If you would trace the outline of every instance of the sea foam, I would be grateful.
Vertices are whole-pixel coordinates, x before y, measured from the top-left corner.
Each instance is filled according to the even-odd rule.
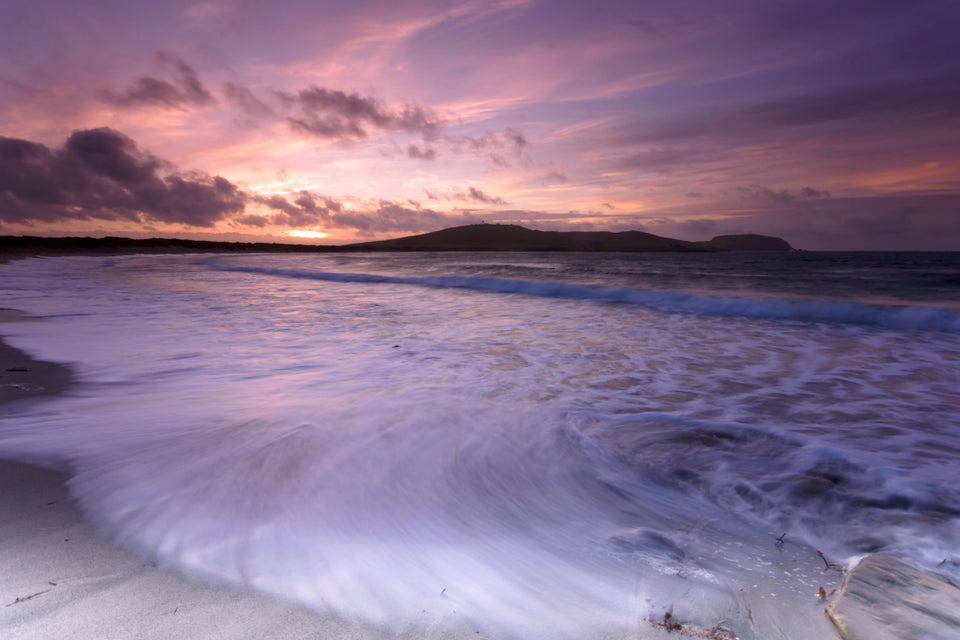
[[[248,258],[170,257],[30,260],[7,265],[7,304],[48,319],[4,327],[13,344],[43,358],[72,363],[81,381],[65,398],[18,406],[0,422],[0,449],[5,456],[60,466],[71,474],[71,493],[89,519],[117,540],[193,577],[251,587],[350,620],[403,634],[445,629],[476,630],[502,638],[603,637],[646,632],[669,609],[690,628],[708,629],[722,621],[741,638],[763,638],[787,628],[794,639],[820,638],[829,631],[815,593],[839,583],[841,573],[825,569],[817,549],[834,563],[882,549],[934,570],[949,570],[959,536],[960,494],[944,479],[957,464],[956,399],[960,346],[954,333],[841,322],[785,320],[630,303],[630,295],[674,298],[678,293],[523,279],[395,275],[390,281],[372,269],[358,282],[334,270],[356,267],[357,261],[274,258],[290,266],[267,275]],[[717,301],[698,294],[683,294],[708,307]],[[439,257],[431,269],[441,273],[450,266]]]

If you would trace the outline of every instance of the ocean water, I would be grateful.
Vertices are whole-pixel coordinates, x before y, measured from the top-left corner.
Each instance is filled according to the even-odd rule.
[[[846,568],[868,553],[885,552],[957,581],[960,572],[960,254],[450,254],[212,255],[34,258],[1,265],[0,304],[45,319],[2,326],[7,341],[37,357],[73,365],[80,382],[63,398],[10,404],[0,409],[0,457],[42,463],[69,472],[71,495],[91,522],[118,541],[189,577],[253,588],[397,637],[656,638],[665,612],[702,637],[819,639],[832,636],[818,592],[836,589]]]

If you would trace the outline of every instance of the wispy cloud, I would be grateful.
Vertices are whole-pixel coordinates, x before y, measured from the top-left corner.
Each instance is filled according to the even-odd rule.
[[[467,191],[467,197],[471,200],[485,204],[504,205],[508,202],[501,197],[491,196],[474,187],[469,187]]]
[[[422,147],[412,144],[407,147],[406,153],[408,157],[416,159],[432,161],[436,158],[436,152],[433,148],[426,146]]]
[[[101,96],[107,103],[122,107],[135,107],[144,105],[183,108],[192,106],[203,107],[217,103],[213,95],[200,80],[194,68],[172,52],[158,52],[155,56],[159,63],[173,72],[173,79],[166,79],[147,76],[138,78],[131,86],[120,92],[109,90],[102,91]]]
[[[478,203],[490,205],[505,205],[509,203],[502,197],[490,195],[482,190],[473,186],[465,188],[456,187],[443,193],[438,193],[428,190],[426,192],[427,197],[432,200],[438,200],[468,202]]]
[[[222,90],[228,101],[241,109],[244,113],[250,117],[258,119],[276,119],[278,116],[275,110],[262,100],[257,97],[250,88],[231,82],[223,83]]]
[[[277,93],[285,106],[295,114],[286,118],[294,131],[321,138],[343,140],[366,138],[371,128],[388,131],[399,131],[430,136],[441,124],[441,120],[427,109],[415,104],[396,106],[387,105],[376,99],[342,91],[314,86],[294,93],[281,92]]]
[[[798,200],[816,198],[829,198],[831,194],[826,191],[807,186],[802,187],[795,191],[784,189],[777,190],[757,185],[737,186],[738,191],[744,200],[757,201],[762,201],[774,204],[783,205],[790,204]]]

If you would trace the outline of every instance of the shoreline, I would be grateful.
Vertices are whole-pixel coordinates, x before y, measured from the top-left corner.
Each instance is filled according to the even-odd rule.
[[[0,635],[6,640],[59,640],[212,638],[219,639],[259,639],[270,637],[293,639],[378,637],[304,608],[244,590],[189,581],[172,570],[158,568],[151,560],[122,549],[101,536],[87,523],[69,498],[65,476],[31,465],[0,460],[0,603]]]
[[[27,354],[7,344],[4,339],[2,328],[3,322],[20,321],[40,321],[16,310],[0,308],[0,406],[10,402],[41,396],[55,396],[64,392],[74,381],[73,371],[66,365],[35,360]]]
[[[67,475],[7,457],[0,449],[0,636],[6,640],[87,640],[247,639],[386,638],[383,634],[245,589],[192,581],[173,570],[158,568],[152,560],[115,545],[86,521],[69,496]],[[70,367],[40,361],[2,341],[2,322],[32,320],[26,315],[11,309],[0,309],[0,419],[7,415],[9,407],[42,401],[67,391],[75,379]]]
[[[239,640],[319,638],[332,639],[440,638],[479,637],[474,629],[422,626],[389,633],[333,617],[241,587],[192,581],[173,569],[158,568],[151,558],[121,548],[87,522],[69,497],[68,475],[20,461],[11,461],[0,448],[0,635],[4,640],[63,639],[95,640],[108,639],[226,638]],[[903,565],[888,563],[878,569],[854,568],[836,597],[823,599],[839,637],[850,640],[863,638],[901,640],[918,628],[931,630],[935,637],[958,624],[950,612],[960,605],[960,591],[951,583]],[[41,361],[3,342],[3,322],[43,321],[14,310],[0,308],[0,419],[8,415],[11,407],[28,407],[69,391],[76,378],[69,366]],[[643,631],[633,630],[628,637],[659,638],[671,632],[640,624]],[[921,603],[911,595],[922,582],[925,591]],[[943,603],[938,612],[932,614],[928,602]],[[901,574],[910,576],[903,584],[896,584]],[[852,595],[841,601],[839,596],[847,591]]]

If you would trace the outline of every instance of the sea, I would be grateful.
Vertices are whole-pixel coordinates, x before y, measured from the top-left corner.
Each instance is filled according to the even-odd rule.
[[[78,381],[61,397],[19,401],[0,408],[0,457],[39,464],[66,472],[72,499],[103,535],[188,578],[249,588],[389,636],[419,638],[659,638],[675,623],[692,637],[819,639],[837,637],[823,611],[849,569],[867,554],[888,553],[934,575],[960,580],[960,253],[450,253],[218,254],[40,257],[0,264],[0,305],[42,319],[3,324],[4,340],[40,359],[68,364]]]

